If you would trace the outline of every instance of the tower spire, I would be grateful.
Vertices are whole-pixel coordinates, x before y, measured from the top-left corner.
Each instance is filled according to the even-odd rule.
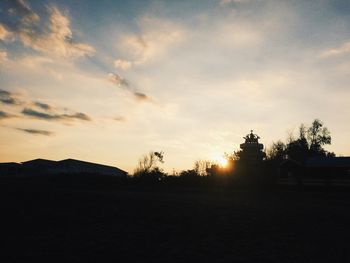
[[[252,129],[250,134],[249,134],[244,137],[245,141],[244,143],[240,144],[240,148],[242,149],[242,159],[244,159],[250,162],[262,161],[266,154],[262,151],[264,146],[260,143],[259,142],[260,137],[252,132],[254,131]]]

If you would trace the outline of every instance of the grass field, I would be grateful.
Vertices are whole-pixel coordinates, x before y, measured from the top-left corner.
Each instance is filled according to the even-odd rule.
[[[96,188],[71,188],[47,186],[43,184],[35,187],[25,184],[1,182],[1,236],[5,244],[1,250],[1,262],[205,262],[350,262],[350,194],[345,193],[260,191],[261,192],[215,191],[192,189],[155,189],[129,186],[104,189]]]

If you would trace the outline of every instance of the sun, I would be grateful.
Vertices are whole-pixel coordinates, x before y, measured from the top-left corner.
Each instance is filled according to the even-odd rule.
[[[214,160],[212,161],[220,166],[220,167],[225,168],[227,167],[228,163],[227,159],[221,154],[219,153],[214,153],[210,155],[212,156],[211,160]]]
[[[221,157],[217,159],[218,164],[222,167],[223,167],[223,168],[227,166],[228,162],[227,163],[227,159],[225,159],[225,158],[221,156]]]

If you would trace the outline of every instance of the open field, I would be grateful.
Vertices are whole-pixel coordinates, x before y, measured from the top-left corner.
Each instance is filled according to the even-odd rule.
[[[156,189],[128,186],[104,189],[55,187],[43,184],[36,187],[23,183],[1,182],[0,190],[1,206],[1,236],[5,243],[0,254],[1,262],[34,262],[38,261],[55,262],[228,262],[350,262],[350,194],[346,193],[302,192],[264,192],[212,191],[187,188],[183,189]]]

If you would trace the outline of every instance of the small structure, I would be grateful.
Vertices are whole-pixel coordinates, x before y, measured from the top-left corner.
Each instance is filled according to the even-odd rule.
[[[318,156],[314,156],[306,159],[304,163],[299,163],[293,160],[288,159],[281,163],[280,167],[281,171],[280,176],[278,182],[279,184],[298,185],[300,186],[305,185],[324,185],[328,186],[333,185],[346,186],[350,186],[350,157],[334,157]]]
[[[313,176],[324,176],[332,178],[346,176],[344,177],[349,177],[350,173],[350,157],[329,157],[315,156],[317,157],[312,157],[306,160],[305,165],[306,170],[308,175]]]
[[[259,143],[259,141],[260,137],[252,132],[254,131],[252,130],[251,129],[251,133],[244,137],[245,141],[245,142],[239,145],[242,150],[240,158],[243,162],[244,161],[251,163],[258,163],[262,161],[265,157],[266,155],[263,151],[263,144]]]

